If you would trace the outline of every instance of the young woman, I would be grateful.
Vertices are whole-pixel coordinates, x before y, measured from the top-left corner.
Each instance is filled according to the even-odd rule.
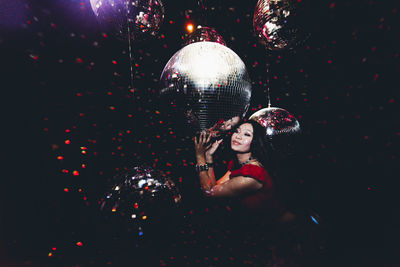
[[[262,215],[268,219],[268,223],[289,221],[294,219],[295,215],[284,208],[279,199],[276,193],[274,182],[268,170],[274,166],[268,166],[272,164],[273,158],[272,151],[265,139],[265,129],[255,121],[247,121],[239,125],[232,135],[230,142],[231,148],[235,156],[229,163],[227,173],[221,178],[216,180],[214,173],[213,162],[213,155],[218,148],[222,140],[216,141],[210,145],[211,136],[205,132],[201,133],[199,137],[194,139],[197,163],[196,167],[199,176],[201,187],[206,196],[211,197],[239,197],[242,208],[248,212]]]

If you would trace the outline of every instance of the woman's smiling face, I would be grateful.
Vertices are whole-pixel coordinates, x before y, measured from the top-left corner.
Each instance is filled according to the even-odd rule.
[[[233,134],[231,138],[231,147],[233,151],[244,153],[250,152],[250,149],[251,143],[253,139],[253,126],[249,123],[243,123],[243,124],[239,126]]]

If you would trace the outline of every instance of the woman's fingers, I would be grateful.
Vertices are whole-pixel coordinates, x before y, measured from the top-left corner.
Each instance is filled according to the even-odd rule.
[[[207,137],[206,143],[209,143],[211,139],[211,134],[209,133]]]
[[[202,131],[200,136],[201,138],[201,143],[204,144],[205,143],[206,133],[205,131]]]
[[[212,147],[213,144],[207,144],[209,145],[205,146],[205,150],[207,151],[208,150]]]

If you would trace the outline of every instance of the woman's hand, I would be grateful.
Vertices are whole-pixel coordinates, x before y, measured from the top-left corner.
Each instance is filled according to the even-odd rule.
[[[198,138],[195,137],[194,139],[196,154],[197,159],[201,159],[205,158],[208,162],[212,161],[212,157],[215,152],[216,151],[223,140],[223,139],[218,140],[212,143],[210,143],[211,138],[212,136],[211,134],[206,132],[202,132]]]
[[[199,137],[194,137],[194,143],[195,147],[196,157],[198,160],[205,160],[205,154],[207,150],[211,147],[211,144],[207,144],[207,140],[209,141],[211,137],[209,137],[211,136],[204,131],[202,131]]]
[[[216,151],[223,140],[224,139],[219,139],[221,140],[217,140],[209,146],[210,147],[206,150],[205,154],[206,158],[208,158],[212,157],[215,152]]]

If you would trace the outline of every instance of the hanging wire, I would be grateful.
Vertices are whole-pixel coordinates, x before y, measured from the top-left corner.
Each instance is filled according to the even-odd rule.
[[[127,27],[128,46],[129,52],[129,57],[130,75],[130,88],[132,91],[132,93],[134,89],[133,87],[134,77],[133,70],[133,66],[132,62],[133,60],[132,49],[132,45],[131,38],[133,38],[133,36],[131,36],[130,22],[129,15],[130,11],[129,6],[130,1],[126,1],[126,9]]]
[[[128,26],[128,37],[129,55],[130,73],[130,89],[134,90],[133,89],[133,83],[134,79],[133,68],[132,60],[133,61],[132,49],[131,40],[130,26],[129,22],[129,18],[127,18]]]
[[[266,76],[267,94],[267,98],[268,108],[272,107],[271,106],[270,88],[270,69],[272,57],[267,51],[266,58]]]

